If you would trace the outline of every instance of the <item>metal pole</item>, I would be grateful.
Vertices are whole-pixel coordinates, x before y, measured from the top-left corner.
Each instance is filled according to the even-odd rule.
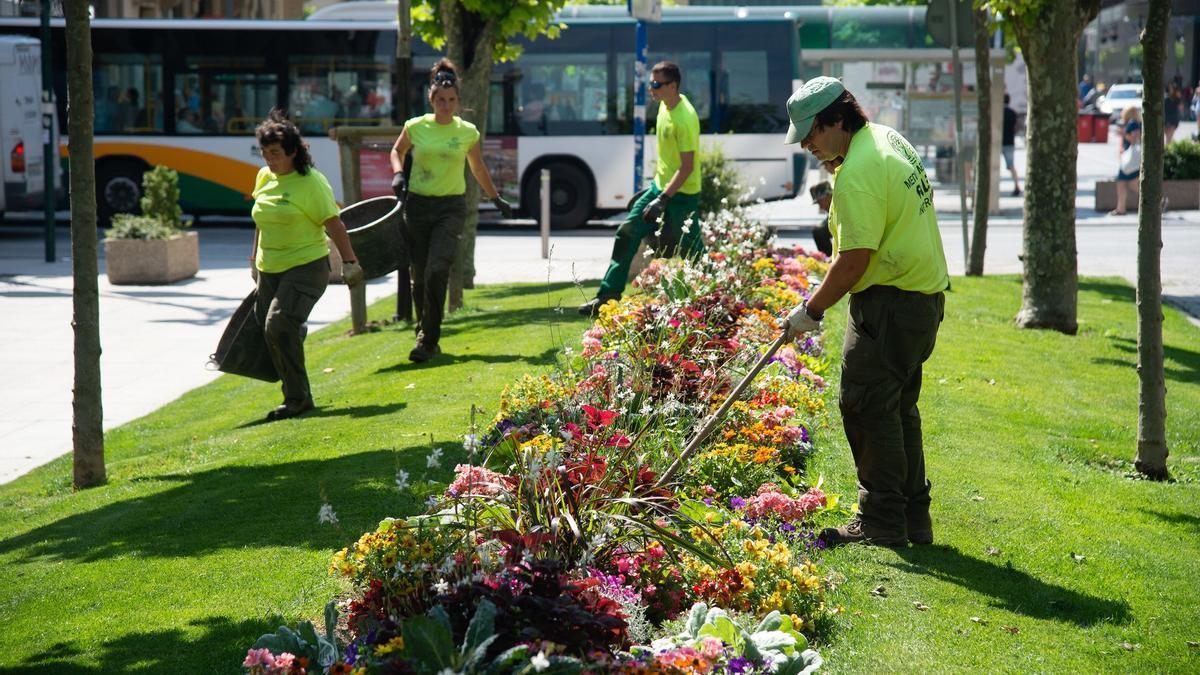
[[[52,77],[52,60],[50,19],[51,5],[50,0],[42,0],[40,29],[42,76],[43,180],[44,223],[45,231],[45,262],[52,263],[56,261],[55,174],[58,162],[57,153],[54,141],[54,103]]]
[[[961,151],[961,138],[963,131],[961,92],[963,86],[962,65],[959,52],[958,23],[957,17],[959,0],[949,0],[951,43],[954,78],[955,126],[956,131],[954,140],[956,175],[959,186],[961,219],[963,244],[964,268],[969,267],[969,244],[966,201],[965,168]]]
[[[634,170],[633,195],[642,190],[646,117],[646,81],[647,53],[647,31],[646,22],[639,19],[636,23],[635,64],[634,80],[635,86],[634,113]]]
[[[366,285],[365,281],[349,287],[351,304],[352,326],[352,332],[356,335],[364,333],[366,328],[367,318]]]
[[[551,182],[550,171],[547,169],[542,169],[540,175],[540,212],[541,255],[543,259],[548,259],[550,254],[550,250],[549,239],[551,226],[550,219],[550,206]]]

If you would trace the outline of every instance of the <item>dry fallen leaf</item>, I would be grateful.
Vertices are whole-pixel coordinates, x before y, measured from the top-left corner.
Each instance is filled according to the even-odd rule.
[[[1200,650],[1200,641],[1187,641],[1187,646],[1191,649],[1196,650]]]
[[[929,609],[929,606],[926,605],[919,601],[913,601],[913,604],[916,609],[920,611],[925,611]]]
[[[992,556],[1000,556],[1000,550],[995,547],[989,546],[986,550],[987,555]]]
[[[1127,642],[1122,642],[1120,645],[1121,648],[1129,651],[1133,651],[1140,648],[1140,644],[1136,644]]]
[[[1015,635],[1019,633],[1019,628],[1012,626],[1003,626],[1002,629],[1007,632],[1011,634]]]
[[[970,498],[974,501],[984,501],[985,499],[983,496],[979,495],[975,495]]]
[[[993,385],[993,387],[996,383],[997,382],[993,379],[989,379],[988,382],[989,385]]]
[[[414,384],[416,383],[410,383],[404,388],[409,389],[414,389],[416,385]]]
[[[871,594],[878,597],[887,597],[887,590],[884,585],[880,585],[870,591]]]
[[[335,369],[331,367],[325,367],[322,372],[326,374],[332,373],[335,372]]]
[[[981,625],[986,625],[989,623],[987,620],[980,617],[970,617],[970,621],[977,623]]]
[[[968,630],[959,628],[954,631],[961,636],[965,636],[969,635],[969,631]]]
[[[1085,560],[1085,556],[1081,554],[1077,554],[1072,551],[1071,556],[1075,563],[1081,563]]]

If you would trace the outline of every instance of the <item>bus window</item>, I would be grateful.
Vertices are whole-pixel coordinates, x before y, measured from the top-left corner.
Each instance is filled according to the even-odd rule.
[[[587,134],[602,133],[603,124],[608,120],[608,76],[607,53],[564,53],[542,54],[527,53],[520,60],[520,80],[515,89],[517,125],[523,135],[552,135],[564,133]]]
[[[172,108],[176,134],[249,134],[278,102],[278,87],[276,75],[267,69],[264,59],[260,57],[203,56],[187,58],[185,70],[176,73]]]
[[[679,65],[682,77],[681,93],[687,96],[699,116],[702,133],[713,133],[710,123],[712,108],[712,84],[713,55],[711,51],[665,52],[652,52],[648,55],[646,81],[650,79],[650,69],[659,61],[672,61]],[[622,123],[621,128],[623,133],[630,133],[632,129],[633,103],[633,54],[619,54],[617,60],[618,84],[618,113]],[[653,122],[656,118],[658,107],[647,91],[646,98],[646,128],[648,133],[653,127]]]
[[[163,74],[160,57],[156,55],[97,53],[95,61],[94,81],[95,101],[94,131],[98,134],[143,133],[161,132],[163,128],[162,85]]]
[[[392,114],[392,78],[389,65],[368,56],[302,56],[292,55],[289,59],[289,111],[305,134],[324,133],[331,127],[344,125],[363,126],[377,126],[390,124]]]
[[[714,77],[718,107],[715,113],[714,131],[742,133],[783,133],[787,130],[786,97],[791,88],[793,57],[790,53],[789,40],[791,31],[779,24],[750,24],[731,29],[719,29],[717,37],[720,55]]]

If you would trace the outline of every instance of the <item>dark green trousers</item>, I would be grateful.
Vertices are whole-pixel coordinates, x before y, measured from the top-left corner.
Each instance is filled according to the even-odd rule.
[[[604,299],[620,297],[625,287],[631,264],[643,239],[654,233],[656,226],[645,222],[643,215],[646,206],[662,192],[652,185],[634,204],[624,222],[617,231],[610,263],[597,296]],[[676,193],[671,199],[664,213],[662,227],[654,254],[659,257],[671,257],[679,253],[686,257],[695,257],[703,254],[704,248],[698,216],[699,194],[690,195]],[[683,234],[683,225],[690,222],[690,232]]]
[[[323,257],[308,263],[297,266],[280,273],[259,272],[258,277],[256,314],[264,326],[264,336],[268,352],[281,378],[285,401],[305,401],[312,397],[306,370],[303,348],[303,327],[313,308],[324,292],[330,277],[328,258]]]
[[[410,194],[406,201],[404,238],[408,248],[412,271],[413,287],[413,299],[419,323],[418,341],[429,347],[437,345],[440,340],[450,269],[460,245],[467,213],[464,195],[433,197]]]
[[[922,365],[932,353],[944,311],[944,293],[929,295],[876,285],[851,296],[843,355],[840,403],[844,427],[856,466],[859,485],[859,511],[868,536],[906,535],[908,522],[923,528],[929,526],[930,483],[926,480],[920,414],[917,406],[922,383]]]

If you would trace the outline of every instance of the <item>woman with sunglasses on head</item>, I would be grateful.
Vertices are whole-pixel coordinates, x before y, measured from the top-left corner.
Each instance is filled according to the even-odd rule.
[[[253,192],[254,203],[251,212],[256,228],[252,257],[252,275],[257,285],[256,317],[263,323],[267,350],[282,382],[284,402],[267,415],[269,421],[299,416],[314,407],[306,371],[303,348],[302,327],[328,284],[329,272],[327,234],[337,247],[343,261],[342,274],[346,285],[361,283],[363,272],[357,261],[331,187],[326,177],[314,168],[310,153],[297,127],[277,108],[256,128],[256,138],[266,165],[258,172]]]
[[[505,218],[512,218],[512,207],[499,195],[483,160],[479,132],[475,126],[459,117],[459,91],[456,67],[445,57],[432,67],[429,100],[434,111],[406,121],[403,131],[393,146],[390,157],[394,175],[392,184],[395,195],[405,204],[405,240],[409,250],[414,287],[413,296],[419,319],[417,343],[408,356],[412,362],[426,362],[441,352],[439,344],[450,269],[459,248],[467,214],[464,164],[468,164],[484,192]],[[414,152],[410,175],[404,173],[404,158],[410,149]]]

